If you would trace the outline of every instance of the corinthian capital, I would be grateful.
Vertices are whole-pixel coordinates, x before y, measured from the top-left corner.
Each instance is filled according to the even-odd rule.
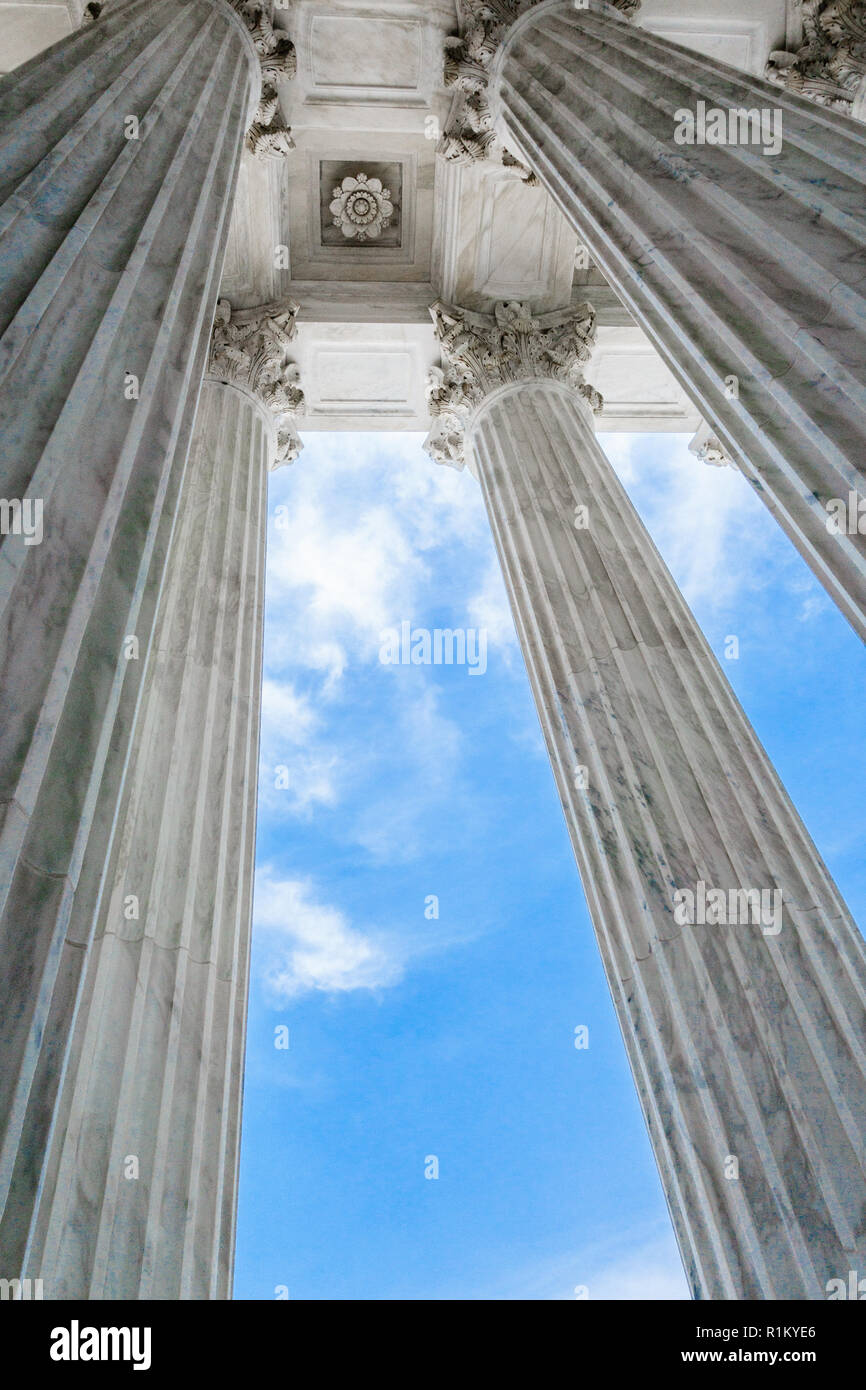
[[[499,47],[513,22],[534,4],[536,0],[458,0],[459,31],[445,39],[444,84],[456,90],[439,146],[439,152],[451,162],[468,163],[486,159],[496,160],[526,182],[533,184],[537,182],[535,174],[502,146],[495,134],[487,96],[489,68]],[[608,0],[630,19],[640,8],[641,0]]]
[[[464,434],[468,418],[489,394],[508,383],[546,379],[557,380],[577,391],[595,413],[601,409],[601,395],[585,382],[581,369],[590,359],[596,328],[595,310],[587,303],[539,318],[532,317],[528,304],[515,301],[498,303],[492,316],[473,313],[437,302],[430,308],[442,358],[442,367],[432,368],[427,381],[427,396],[433,421],[424,447],[434,460],[460,469],[465,465]]]
[[[262,92],[255,118],[247,134],[247,147],[259,158],[281,157],[295,148],[290,129],[283,121],[280,109],[278,82],[294,78],[297,66],[294,45],[285,34],[274,29],[272,22],[272,5],[261,0],[229,0],[245,23],[259,56],[262,76]]]
[[[728,455],[725,449],[706,421],[701,421],[700,426],[688,445],[689,451],[695,455],[701,462],[717,467],[736,467]]]
[[[231,305],[224,299],[219,301],[215,318],[208,371],[210,376],[252,392],[274,417],[277,433],[277,448],[273,468],[295,460],[303,447],[293,422],[304,411],[304,394],[299,383],[299,368],[286,357],[296,331],[297,304],[291,303],[278,315],[266,315],[248,322],[236,323],[232,321]]]
[[[765,74],[770,81],[817,103],[866,120],[866,11],[862,0],[805,0],[802,11],[804,42],[797,52],[775,51],[770,54]]]

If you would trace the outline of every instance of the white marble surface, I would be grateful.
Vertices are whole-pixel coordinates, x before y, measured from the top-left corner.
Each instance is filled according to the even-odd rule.
[[[430,419],[424,389],[427,372],[439,356],[429,316],[423,324],[339,323],[305,323],[302,304],[294,352],[306,396],[306,409],[301,425],[303,430],[354,430],[374,427],[383,430],[426,430]]]
[[[477,409],[471,444],[524,655],[602,955],[691,1287],[703,1299],[823,1299],[826,1282],[866,1263],[866,946],[714,657],[595,438],[590,413],[566,387],[537,380],[501,389]],[[725,891],[750,889],[779,894],[778,931],[754,923],[679,925],[676,893],[698,893],[700,882]]]
[[[433,255],[433,281],[439,298],[481,312],[489,312],[495,301],[513,298],[531,302],[535,312],[544,313],[567,306],[570,300],[578,238],[543,187],[529,187],[495,163],[480,162],[469,165],[450,163],[440,157],[437,161],[437,200]]]
[[[0,0],[0,73],[8,72],[66,36],[79,25],[85,0],[4,0]]]
[[[0,246],[0,496],[44,499],[44,540],[29,548],[16,536],[3,537],[0,555],[0,954],[4,962],[0,1008],[0,1237],[5,1277],[12,1277],[30,1233],[36,1189],[43,1180],[47,1134],[79,993],[154,613],[207,350],[243,138],[260,77],[256,54],[236,13],[210,0],[140,0],[117,7],[0,83],[0,196],[4,217]],[[151,107],[134,140],[125,136],[130,106]],[[130,633],[138,638],[141,660],[126,660],[123,643]]]
[[[207,378],[202,392],[137,725],[79,1010],[30,1256],[50,1298],[199,1299],[230,1297],[255,833],[268,468],[273,451],[273,423],[248,393]],[[124,1164],[131,1155],[138,1161],[138,1178],[126,1178]],[[130,894],[137,898],[137,915],[130,916]]]
[[[753,77],[738,77],[608,13],[576,8],[562,0],[544,0],[515,23],[491,70],[492,101],[503,139],[513,139],[579,231],[594,259],[698,409],[860,635],[866,637],[866,536],[829,530],[827,504],[855,490],[866,496],[866,290],[861,248],[866,228],[866,132],[860,124]],[[709,107],[763,109],[782,118],[782,145],[774,156],[754,144],[683,144],[675,142],[676,110],[696,109],[700,99]]]
[[[254,810],[265,444],[250,397],[207,384],[177,528],[171,537],[249,103],[249,44],[220,0],[141,0],[115,24],[113,0],[98,27],[75,38],[72,78],[57,101],[57,54],[0,88],[0,197],[21,196],[0,241],[0,413],[8,429],[0,495],[39,489],[46,499],[45,545],[0,549],[0,699],[0,947],[5,959],[0,1086],[0,1247],[18,1274],[25,1243],[48,1296],[226,1298],[230,1284]],[[297,357],[309,405],[304,429],[426,429],[425,373],[439,356],[426,308],[439,295],[485,311],[501,296],[526,300],[537,313],[571,302],[576,226],[642,329],[618,320],[601,327],[590,379],[608,396],[599,428],[695,428],[699,406],[842,605],[863,590],[860,538],[828,546],[819,506],[828,489],[859,481],[864,442],[850,381],[862,367],[862,275],[843,301],[828,278],[849,245],[840,231],[827,256],[763,165],[706,148],[692,168],[667,160],[664,94],[675,71],[687,90],[778,103],[794,138],[779,167],[802,187],[813,175],[815,130],[831,174],[820,196],[862,215],[863,139],[759,82],[721,85],[708,66],[656,46],[651,106],[592,76],[592,42],[553,27],[510,89],[528,99],[508,131],[549,185],[531,188],[498,170],[442,165],[432,135],[450,105],[441,83],[442,37],[456,25],[452,0],[300,0],[277,17],[298,47],[298,77],[282,100],[298,139],[293,156],[269,165],[244,157],[222,288],[238,309],[302,301]],[[863,1258],[863,943],[691,618],[595,444],[584,411],[553,385],[504,393],[477,422],[475,452],[551,756],[693,1287],[717,1297],[821,1297],[822,1281]],[[797,46],[793,0],[643,0],[644,46],[663,36],[758,73],[767,47]],[[326,249],[316,234],[322,160],[397,160],[406,172],[400,246]],[[697,877],[782,888],[786,914],[779,939],[672,930],[670,890]],[[57,140],[84,125],[120,58],[118,34],[139,42],[161,21],[175,26],[156,41],[145,79],[167,99],[155,127],[125,148],[117,131],[135,89],[99,113],[97,132],[55,162]],[[81,3],[0,3],[5,62],[12,68],[81,21]],[[557,95],[547,125],[534,114],[535,76],[549,60]],[[141,638],[141,662],[118,667],[121,641],[130,630]],[[735,407],[718,394],[724,369],[747,383]],[[570,524],[576,498],[593,500],[588,533]],[[90,225],[81,212],[94,188],[110,214]],[[719,1174],[731,1149],[742,1158],[739,1185]],[[117,382],[132,369],[142,389],[134,406]],[[621,25],[605,56],[631,62]],[[586,793],[573,786],[578,755],[592,769]],[[20,148],[3,138],[11,120],[24,132]],[[753,233],[745,276],[735,253]],[[134,1182],[122,1176],[128,1155],[141,1165]],[[570,31],[587,21],[563,4]],[[123,915],[130,892],[141,915]]]

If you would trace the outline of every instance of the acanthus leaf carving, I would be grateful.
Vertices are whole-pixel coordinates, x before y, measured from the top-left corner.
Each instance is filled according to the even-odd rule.
[[[437,150],[450,162],[467,164],[492,159],[531,186],[537,184],[537,176],[501,143],[494,129],[487,95],[489,71],[493,59],[509,28],[537,0],[457,0],[459,33],[445,38],[444,77],[445,86],[456,88],[449,114]],[[629,19],[640,9],[641,0],[608,0]]]
[[[287,35],[273,27],[269,7],[258,0],[229,0],[245,22],[259,57],[262,77],[262,91],[255,117],[246,137],[247,148],[257,157],[262,159],[282,157],[295,148],[290,128],[283,121],[280,105],[278,83],[296,76],[297,63],[294,45]]]
[[[596,311],[587,303],[541,318],[533,317],[528,303],[504,300],[495,306],[494,315],[482,315],[437,302],[430,309],[444,365],[430,369],[425,389],[433,424],[424,445],[433,460],[459,469],[465,467],[464,440],[466,423],[473,412],[491,392],[509,383],[542,379],[558,380],[581,396],[595,414],[602,409],[602,396],[584,380],[582,369],[590,359],[596,331]]]
[[[795,53],[779,50],[770,53],[765,75],[774,84],[810,99],[816,103],[862,119],[866,117],[866,11],[861,0],[804,0],[802,11],[804,42]]]
[[[226,383],[239,386],[253,393],[273,415],[277,433],[277,451],[272,467],[295,461],[303,447],[293,421],[305,408],[304,393],[300,385],[300,373],[297,364],[288,360],[287,355],[296,333],[297,304],[289,302],[281,312],[240,323],[233,321],[230,301],[223,299],[218,302],[215,316],[208,373]]]
[[[702,462],[715,467],[736,467],[707,421],[702,421],[697,431],[689,443],[688,447],[690,452]]]

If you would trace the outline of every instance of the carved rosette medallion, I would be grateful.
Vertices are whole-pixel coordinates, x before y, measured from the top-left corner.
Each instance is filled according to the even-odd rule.
[[[231,306],[224,298],[217,304],[208,374],[228,384],[239,386],[253,393],[274,417],[277,435],[277,448],[272,468],[295,461],[303,447],[293,420],[304,411],[304,394],[299,383],[299,367],[286,356],[296,332],[297,304],[289,303],[283,312],[242,323],[233,322]]]
[[[781,49],[770,53],[765,76],[775,84],[821,105],[866,120],[866,10],[862,0],[805,0],[802,9],[804,43],[795,54]]]
[[[384,187],[378,178],[369,178],[366,173],[360,172],[356,176],[344,178],[340,186],[334,188],[330,208],[334,226],[339,227],[344,237],[361,242],[378,239],[383,229],[388,227],[395,210],[391,197],[390,189]]]
[[[465,466],[464,439],[467,420],[488,395],[501,386],[516,382],[548,379],[562,382],[582,397],[595,414],[602,409],[602,396],[584,380],[582,369],[590,359],[596,331],[596,311],[587,303],[541,318],[532,317],[528,304],[513,301],[496,304],[493,316],[477,314],[437,302],[430,308],[442,357],[442,366],[431,369],[427,379],[427,397],[433,421],[424,446],[435,462],[461,469]]]

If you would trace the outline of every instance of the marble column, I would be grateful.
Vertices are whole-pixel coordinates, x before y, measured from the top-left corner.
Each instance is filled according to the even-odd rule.
[[[446,77],[470,95],[477,117],[539,177],[589,248],[594,259],[735,461],[860,635],[866,637],[866,540],[853,513],[866,498],[866,270],[866,130],[846,116],[638,28],[601,0],[549,0],[528,8],[517,0],[482,9],[469,0],[475,27],[446,56]],[[855,499],[847,527],[833,524],[839,503]],[[852,12],[846,0],[830,7],[834,23]]]
[[[481,485],[532,687],[609,982],[691,1287],[702,1299],[823,1299],[827,1281],[866,1266],[866,948],[829,874],[711,651],[593,434],[593,411],[601,403],[579,374],[593,338],[592,310],[532,320],[526,305],[500,305],[494,320],[437,305],[433,311],[445,366],[429,382],[434,421],[428,446],[435,459],[460,466],[467,458]]]
[[[26,1268],[40,1271],[48,1299],[228,1299],[231,1291],[255,834],[268,469],[295,458],[301,446],[292,422],[304,399],[286,355],[294,330],[294,305],[277,318],[235,326],[227,303],[220,302],[209,373],[204,381],[129,762],[109,854],[79,1008],[31,1226]]]
[[[0,829],[0,1278],[15,1275],[30,1237],[33,1198],[43,1181],[45,1149],[77,1011],[83,967],[94,930],[142,686],[211,331],[237,177],[247,132],[261,115],[261,24],[247,6],[220,0],[132,0],[108,7],[90,24],[0,80],[0,485],[3,531],[0,541]]]

